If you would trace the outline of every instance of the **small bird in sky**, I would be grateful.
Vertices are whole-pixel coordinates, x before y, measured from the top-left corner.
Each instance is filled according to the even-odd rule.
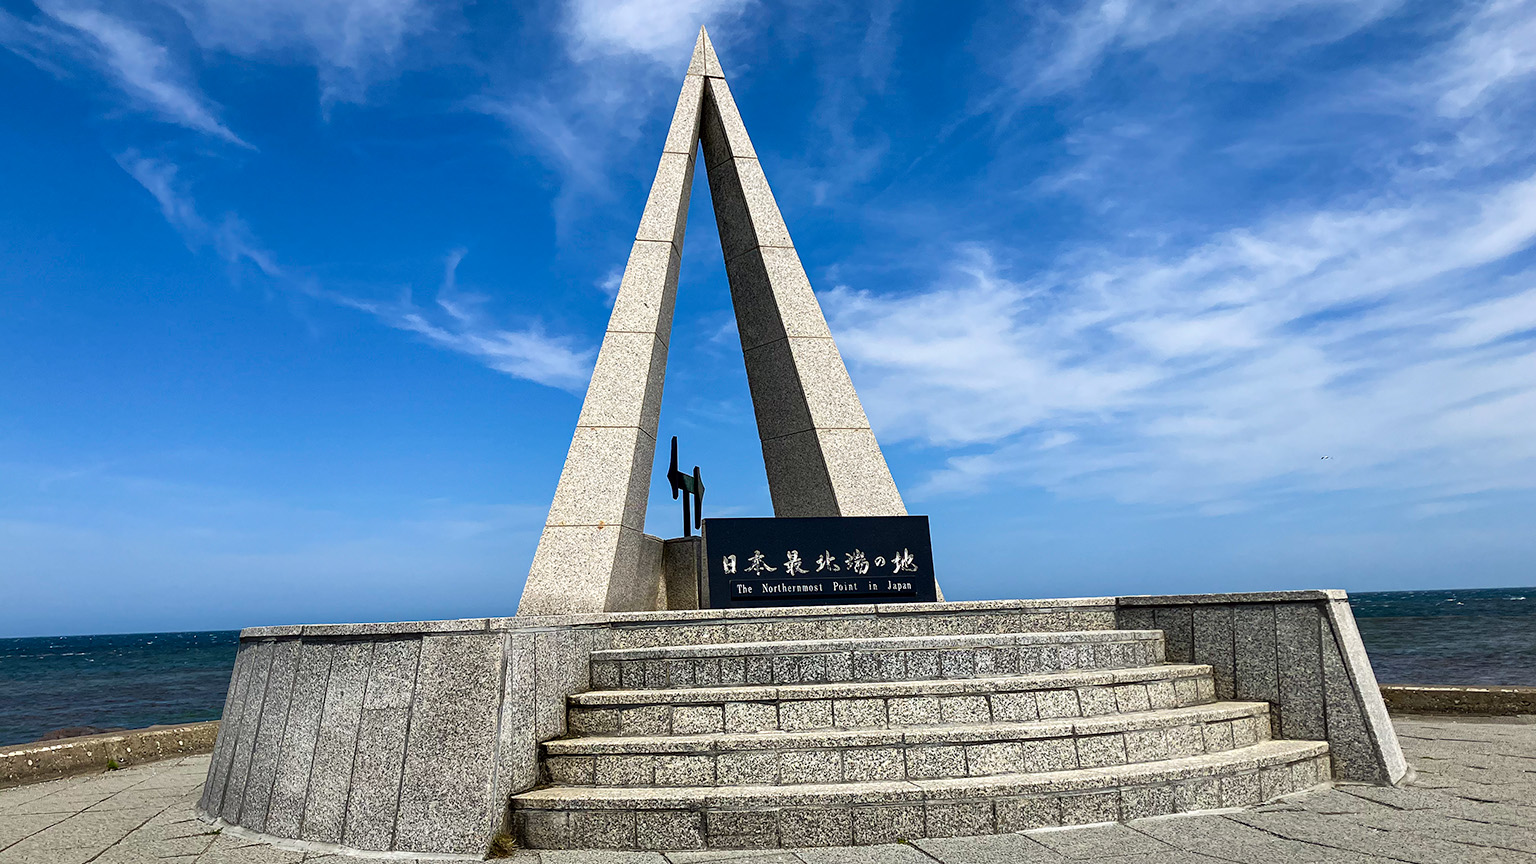
[[[1332,458],[1333,457],[1329,456],[1325,455],[1319,458],[1323,460],[1328,460]]]

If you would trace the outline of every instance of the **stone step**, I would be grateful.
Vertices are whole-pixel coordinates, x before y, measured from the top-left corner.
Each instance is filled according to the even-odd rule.
[[[933,603],[868,604],[830,607],[794,607],[711,610],[684,610],[662,613],[619,613],[610,615],[611,648],[633,648],[666,645],[913,636],[1097,630],[1113,630],[1116,626],[1114,597],[1049,600],[976,601]]]
[[[1170,709],[1033,722],[948,725],[918,729],[865,728],[808,732],[769,732],[648,737],[591,737],[548,741],[544,746],[549,781],[564,786],[638,786],[657,787],[801,784],[974,777],[1010,773],[1034,773],[1130,764],[1220,752],[1270,739],[1269,704],[1227,702]]]
[[[981,835],[1061,825],[1089,824],[1216,808],[1250,806],[1326,782],[1330,776],[1326,743],[1271,740],[1219,753],[1105,768],[967,778],[787,786],[718,786],[659,789],[552,787],[512,796],[514,830],[521,845],[530,849],[595,848],[639,850],[738,849],[879,844],[930,837]]]
[[[1101,630],[1042,633],[1015,633],[680,645],[593,651],[591,657],[593,687],[600,689],[682,688],[720,686],[955,679],[1076,670],[1125,668],[1155,665],[1165,659],[1162,630]]]
[[[1023,722],[1172,708],[1214,702],[1215,689],[1209,665],[1167,665],[1138,668],[1067,672],[1025,676],[893,682],[599,691],[576,694],[568,698],[568,731],[573,735],[647,736],[774,731],[790,732],[837,728],[899,728],[976,723]]]

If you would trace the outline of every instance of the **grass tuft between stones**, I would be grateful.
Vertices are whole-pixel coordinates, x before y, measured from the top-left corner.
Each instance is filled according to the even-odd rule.
[[[486,860],[509,858],[519,849],[518,845],[514,837],[507,833],[498,833],[492,839],[489,845],[485,856]]]

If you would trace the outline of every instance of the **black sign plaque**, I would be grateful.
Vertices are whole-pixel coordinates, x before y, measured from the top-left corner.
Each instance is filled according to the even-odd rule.
[[[707,589],[706,608],[727,608],[903,602],[933,602],[937,597],[927,516],[896,517],[760,518],[708,518],[703,523]]]

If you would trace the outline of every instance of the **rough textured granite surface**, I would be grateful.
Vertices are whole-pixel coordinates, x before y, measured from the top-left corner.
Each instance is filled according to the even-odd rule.
[[[336,645],[321,643],[301,644],[298,668],[289,700],[289,708],[267,816],[267,831],[277,836],[296,837],[301,829],[304,805],[309,791],[310,774],[321,723],[327,686]]]
[[[703,571],[702,539],[697,537],[667,539],[663,545],[661,569],[665,591],[665,608],[673,610],[686,610],[699,609],[701,602],[701,590],[706,587],[702,580]]]
[[[1339,591],[1291,591],[1287,592],[1125,597],[1117,599],[1117,623],[1122,628],[1156,627],[1164,630],[1169,661],[1211,665],[1218,698],[1265,700],[1275,706],[1271,719],[1275,738],[1329,741],[1336,775],[1344,779],[1387,784],[1400,782],[1408,773],[1346,596]]]
[[[423,640],[418,688],[404,759],[396,843],[407,849],[434,848],[465,854],[480,852],[497,816],[487,805],[495,768],[495,737],[501,685],[497,673],[502,640],[488,634],[455,636]]]

